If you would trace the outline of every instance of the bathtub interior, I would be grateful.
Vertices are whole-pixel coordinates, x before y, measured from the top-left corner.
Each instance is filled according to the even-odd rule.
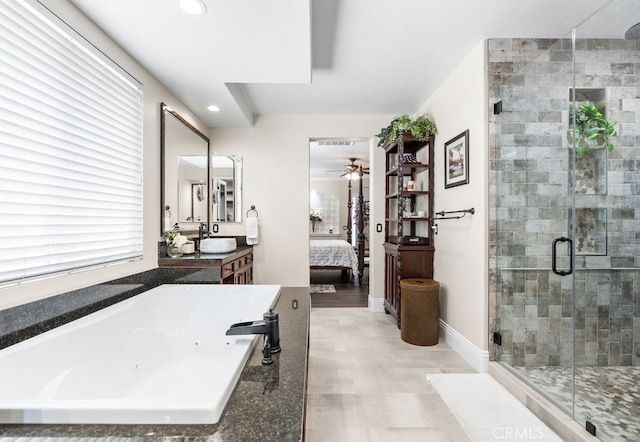
[[[170,423],[209,424],[217,422],[258,337],[254,336],[225,336],[225,332],[232,323],[261,319],[263,313],[275,305],[280,289],[277,285],[230,286],[222,285],[164,285],[0,351],[0,423]]]

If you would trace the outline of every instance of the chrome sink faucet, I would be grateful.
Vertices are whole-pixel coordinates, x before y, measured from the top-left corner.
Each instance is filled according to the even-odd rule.
[[[262,365],[268,365],[273,364],[272,353],[277,353],[281,351],[279,336],[279,316],[271,309],[263,315],[263,320],[238,323],[234,324],[226,331],[226,335],[238,335],[263,334],[263,356]]]

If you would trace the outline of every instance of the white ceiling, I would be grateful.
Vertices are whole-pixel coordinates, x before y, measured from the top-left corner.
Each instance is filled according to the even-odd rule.
[[[346,170],[346,166],[351,164],[350,158],[355,158],[354,165],[362,165],[364,169],[369,167],[369,140],[362,140],[354,139],[350,140],[342,139],[340,140],[315,140],[310,143],[310,178],[316,180],[346,180],[346,178],[341,176]],[[364,180],[368,179],[367,175]]]
[[[319,0],[204,0],[209,12],[203,16],[189,16],[179,11],[176,0],[70,0],[164,84],[210,127],[251,126],[255,114],[290,113],[313,114],[390,114],[413,113],[480,40],[487,38],[510,37],[561,37],[607,2],[598,0]],[[217,104],[222,110],[214,114],[206,109],[209,104]]]
[[[577,25],[606,4],[609,0],[311,0],[203,0],[209,10],[205,16],[188,16],[178,9],[176,0],[70,0],[166,86],[210,128],[252,126],[255,114],[378,114],[393,115],[416,112],[421,105],[479,41],[488,38],[538,37],[557,38],[565,36]],[[320,165],[318,169],[329,170],[345,165],[350,156],[363,157],[360,153],[350,154],[343,149],[333,165]],[[613,11],[613,15],[629,16],[614,37],[623,38],[626,29],[640,20],[639,16]],[[611,2],[638,6],[639,0],[615,0]],[[211,103],[222,109],[215,113],[206,110]]]

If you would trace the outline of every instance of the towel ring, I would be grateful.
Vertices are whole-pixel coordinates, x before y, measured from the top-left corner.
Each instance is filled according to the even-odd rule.
[[[248,209],[246,216],[249,217],[249,214],[253,212],[255,213],[255,217],[258,218],[259,215],[257,210],[255,209],[255,205],[251,205],[251,207],[249,211]]]

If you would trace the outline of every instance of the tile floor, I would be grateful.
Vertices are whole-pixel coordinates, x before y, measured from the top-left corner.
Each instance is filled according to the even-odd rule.
[[[311,312],[308,390],[306,425],[306,438],[307,442],[368,441],[444,441],[448,442],[469,440],[461,426],[436,391],[426,379],[426,373],[475,373],[473,369],[446,344],[442,342],[435,346],[423,347],[408,344],[401,340],[399,331],[391,317],[383,313],[371,313],[365,308],[315,308]]]
[[[583,422],[588,420],[596,426],[598,436],[604,440],[610,440],[618,442],[632,442],[640,440],[640,387],[638,383],[640,376],[640,367],[632,366],[615,366],[613,367],[577,367],[575,373],[575,408],[576,420]],[[514,367],[514,370],[535,385],[549,398],[561,406],[569,409],[572,399],[572,369],[567,367],[544,367],[532,368]]]

